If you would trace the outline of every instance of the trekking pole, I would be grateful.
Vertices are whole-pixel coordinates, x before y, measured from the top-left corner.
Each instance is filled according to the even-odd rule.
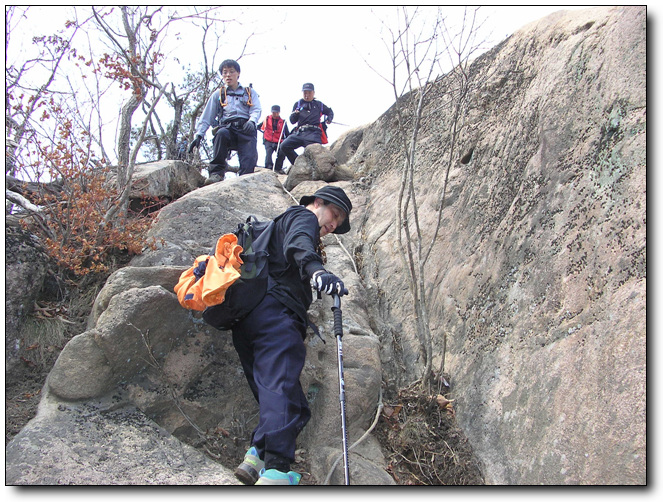
[[[201,140],[201,143],[205,152],[207,156],[208,161],[212,160],[211,159],[210,155],[206,145],[205,140],[203,137]]]
[[[348,454],[348,446],[346,422],[345,384],[344,383],[342,352],[342,339],[343,333],[341,305],[340,298],[337,294],[332,294],[334,303],[332,308],[334,319],[334,331],[337,341],[339,388],[339,394],[341,414],[342,437],[344,465],[345,485],[350,485]]]
[[[281,138],[283,134],[284,130],[286,126],[285,120],[284,119],[284,124],[281,130],[277,145],[276,154],[277,159],[278,157],[278,155],[281,142]],[[273,173],[275,170],[275,163],[273,166]]]

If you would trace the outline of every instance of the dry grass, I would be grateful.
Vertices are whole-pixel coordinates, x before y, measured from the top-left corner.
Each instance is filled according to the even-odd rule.
[[[407,388],[400,391],[391,404],[385,406],[382,418],[377,429],[377,435],[383,447],[388,454],[388,471],[399,485],[483,485],[484,481],[477,461],[474,457],[471,446],[456,422],[453,404],[429,395],[423,395],[414,388]]]

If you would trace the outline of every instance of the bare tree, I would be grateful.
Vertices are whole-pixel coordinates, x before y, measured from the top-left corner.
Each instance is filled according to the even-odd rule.
[[[140,106],[145,98],[148,86],[154,86],[152,79],[159,56],[159,32],[165,28],[154,28],[153,23],[163,8],[119,6],[120,26],[111,24],[114,19],[113,12],[115,8],[105,11],[92,7],[94,18],[114,50],[112,54],[105,54],[105,62],[109,76],[119,81],[125,88],[132,91],[129,97],[122,106],[117,144],[118,166],[117,179],[118,187],[121,191],[130,183],[129,170],[129,160],[131,156],[131,126],[133,114]]]
[[[397,203],[398,244],[405,252],[400,254],[412,298],[417,335],[424,358],[424,367],[420,381],[421,387],[430,386],[432,375],[433,345],[429,315],[429,296],[426,265],[439,234],[446,193],[449,172],[454,161],[455,148],[470,88],[468,69],[470,58],[476,51],[477,15],[478,9],[466,8],[459,34],[452,34],[441,9],[399,7],[396,28],[385,25],[390,38],[384,40],[390,55],[392,75],[384,77],[392,87],[396,101],[397,129],[403,155],[403,168]],[[447,87],[447,106],[451,107],[450,144],[440,205],[437,209],[437,224],[429,241],[425,242],[424,237],[429,234],[421,229],[417,196],[419,189],[416,174],[418,137],[424,123],[432,112],[432,93],[435,88],[434,77],[437,71],[443,71],[441,64],[443,59],[451,62],[451,72],[447,77],[452,84]],[[440,375],[444,369],[446,334],[442,338]]]
[[[20,23],[27,22],[26,17],[29,7],[7,6],[6,11],[6,135],[6,158],[10,160],[6,164],[6,174],[16,176],[15,159],[20,158],[31,136],[37,134],[38,122],[36,116],[44,102],[48,98],[62,63],[71,53],[73,40],[78,33],[80,24],[68,24],[63,34],[37,37],[33,38],[33,45],[39,48],[37,55],[15,65],[7,61],[13,32],[19,29]],[[35,84],[33,75],[41,75]]]
[[[131,91],[121,110],[117,143],[118,156],[117,179],[118,190],[122,193],[127,193],[138,152],[142,146],[149,127],[157,152],[162,152],[161,140],[165,140],[167,157],[174,158],[185,101],[196,90],[196,86],[187,88],[179,96],[175,85],[161,84],[159,66],[165,57],[163,44],[172,23],[186,19],[203,19],[208,26],[219,21],[209,16],[210,8],[201,13],[196,11],[186,16],[165,13],[162,7],[137,7],[119,6],[118,16],[112,16],[116,8],[105,10],[92,9],[95,21],[105,35],[106,39],[112,50],[112,54],[106,54],[104,60],[109,75]],[[175,114],[167,134],[156,111],[156,104],[162,97],[166,98]],[[132,129],[133,115],[141,106],[146,112],[145,120],[132,141]]]
[[[63,30],[56,35],[35,38],[27,47],[37,55],[24,61],[14,41],[22,23],[29,23],[28,9],[9,6],[6,10],[6,106],[7,210],[11,212],[17,205],[23,209],[18,220],[22,224],[31,219],[48,244],[53,256],[63,268],[78,274],[101,269],[104,258],[111,249],[141,249],[142,222],[137,218],[128,218],[128,200],[134,169],[146,137],[158,138],[158,147],[172,157],[187,105],[204,106],[216,73],[205,58],[204,73],[210,77],[202,81],[189,71],[182,72],[182,84],[177,87],[162,77],[168,48],[177,37],[169,37],[168,29],[177,22],[185,26],[202,21],[213,37],[227,21],[210,15],[219,8],[187,8],[181,16],[176,10],[160,7],[72,8]],[[109,122],[108,106],[109,96],[119,85],[126,98],[120,116],[109,120],[118,124],[116,183],[112,186],[106,182],[113,160],[104,146],[102,131]],[[171,122],[162,121],[157,112],[163,102],[174,114]],[[79,42],[82,35],[89,37],[82,44],[73,45],[74,35]],[[213,55],[223,46],[219,36]],[[193,62],[194,68],[201,57],[197,50]],[[94,218],[89,216],[94,204]]]

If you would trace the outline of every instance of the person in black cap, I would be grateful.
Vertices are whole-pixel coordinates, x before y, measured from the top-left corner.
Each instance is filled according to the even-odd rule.
[[[350,213],[353,205],[345,192],[339,187],[328,185],[309,196],[302,197],[299,205],[291,207],[276,218],[274,230],[269,246],[269,282],[267,294],[254,310],[232,329],[232,339],[250,388],[259,404],[259,424],[252,433],[251,446],[242,462],[235,471],[236,477],[246,484],[298,484],[302,475],[289,470],[294,459],[296,438],[310,419],[311,414],[306,397],[299,380],[306,356],[305,338],[308,322],[307,311],[312,301],[311,286],[322,293],[344,295],[347,291],[341,279],[324,268],[320,250],[320,238],[330,233],[343,234],[350,231]]]
[[[227,160],[230,150],[236,150],[239,158],[239,175],[253,173],[258,159],[257,144],[257,125],[262,111],[258,93],[250,86],[245,88],[239,83],[240,67],[236,61],[228,59],[223,61],[218,69],[223,81],[221,87],[212,93],[206,105],[197,128],[195,138],[189,146],[189,154],[201,143],[208,128],[212,125],[214,156],[210,161],[208,170],[209,176],[204,185],[223,181],[227,167]]]
[[[263,133],[264,138],[263,143],[265,147],[266,154],[264,167],[268,169],[273,169],[274,165],[273,160],[273,154],[277,151],[279,146],[289,135],[289,130],[287,124],[280,116],[280,105],[274,105],[271,109],[271,115],[258,125],[258,130]]]
[[[291,135],[281,144],[275,165],[275,170],[280,173],[286,156],[292,165],[298,156],[295,151],[298,147],[305,147],[311,144],[322,142],[323,127],[332,122],[334,114],[332,109],[315,99],[315,91],[313,83],[305,83],[302,88],[303,98],[295,103],[289,119],[292,124],[298,124]],[[325,118],[324,125],[322,119],[323,115]]]

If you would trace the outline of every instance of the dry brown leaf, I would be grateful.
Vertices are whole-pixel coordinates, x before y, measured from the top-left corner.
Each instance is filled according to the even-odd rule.
[[[438,405],[441,409],[452,409],[453,405],[451,404],[456,400],[451,400],[447,399],[444,395],[438,394],[435,399]]]

